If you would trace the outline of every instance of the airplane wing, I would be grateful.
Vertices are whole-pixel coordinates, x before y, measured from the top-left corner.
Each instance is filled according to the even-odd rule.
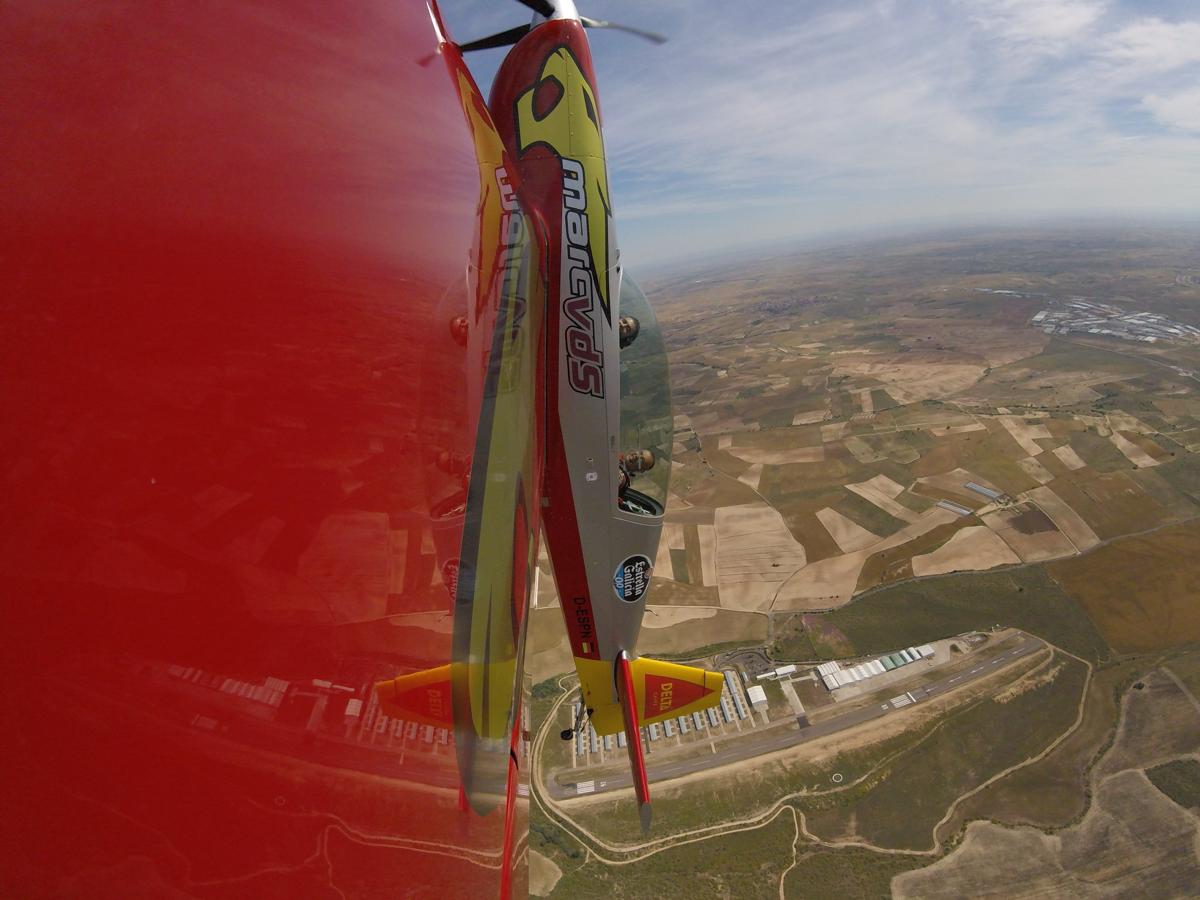
[[[12,387],[0,399],[11,437],[0,449],[9,492],[0,515],[0,593],[11,599],[0,635],[0,700],[19,727],[0,784],[23,846],[0,862],[0,881],[17,885],[86,884],[93,892],[121,894],[133,859],[149,893],[175,894],[216,873],[264,892],[299,896],[338,889],[339,870],[315,885],[309,863],[331,820],[382,839],[354,865],[353,882],[362,892],[426,891],[448,896],[521,895],[528,712],[523,661],[528,605],[543,511],[572,522],[565,480],[586,445],[597,459],[593,497],[615,505],[616,457],[605,456],[611,417],[580,406],[562,416],[558,389],[616,393],[614,321],[620,276],[594,83],[582,22],[568,2],[539,4],[549,20],[528,28],[509,71],[547,75],[537,96],[522,87],[523,142],[513,140],[514,96],[501,131],[432,2],[368,3],[334,16],[277,0],[248,5],[162,4],[104,6],[17,0],[0,6],[0,31],[13,37],[1,58],[5,216],[0,238],[7,329],[0,364]],[[589,623],[582,603],[578,653],[613,670],[612,616]],[[608,567],[608,523],[583,504],[582,547]],[[593,222],[571,219],[572,268],[560,265],[563,194]],[[552,146],[572,130],[579,136],[567,182]],[[651,548],[653,521],[627,518],[620,527]],[[573,363],[559,367],[567,300]],[[644,676],[639,690],[662,710],[663,685]],[[556,76],[572,93],[551,117]],[[562,548],[555,556],[565,578],[574,560]],[[640,612],[640,595],[615,609]]]
[[[0,5],[3,150],[0,274],[6,313],[0,356],[5,502],[0,512],[1,702],[12,723],[0,781],[14,845],[0,859],[6,894],[82,893],[176,895],[207,889],[254,895],[397,894],[475,897],[523,895],[528,721],[521,658],[542,505],[540,359],[545,350],[539,234],[516,200],[516,176],[484,101],[432,2],[371,2],[335,12],[274,0],[253,4],[109,4],[20,0]],[[353,863],[313,876],[312,853],[328,839],[328,822],[374,840]]]

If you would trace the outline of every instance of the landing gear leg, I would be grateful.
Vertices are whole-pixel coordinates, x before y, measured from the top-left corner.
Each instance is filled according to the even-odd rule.
[[[560,738],[564,741],[569,741],[581,730],[586,716],[590,715],[592,710],[586,708],[581,704],[573,726],[560,732]]]

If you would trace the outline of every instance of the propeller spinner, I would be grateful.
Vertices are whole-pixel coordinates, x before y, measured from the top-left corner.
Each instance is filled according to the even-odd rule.
[[[591,29],[609,29],[622,31],[645,39],[658,44],[666,43],[667,38],[663,35],[634,27],[578,15],[572,0],[517,0],[523,5],[532,10],[536,15],[532,23],[516,27],[482,38],[459,45],[460,52],[464,52],[508,46],[515,44],[531,30],[541,20],[556,19],[574,19],[580,22],[583,27]]]

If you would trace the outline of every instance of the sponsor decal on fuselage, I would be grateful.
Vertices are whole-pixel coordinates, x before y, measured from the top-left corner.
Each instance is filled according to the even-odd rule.
[[[567,382],[575,392],[599,398],[604,397],[603,328],[611,326],[608,235],[611,215],[605,158],[595,95],[572,51],[565,46],[556,48],[544,61],[536,83],[516,99],[517,144],[522,154],[535,146],[545,146],[559,158],[562,167],[561,252],[560,257],[563,349]]]
[[[615,595],[618,599],[628,602],[636,602],[642,599],[649,587],[652,564],[648,557],[638,554],[627,558],[615,569],[613,582]]]
[[[568,382],[576,392],[598,397],[604,397],[603,374],[604,359],[595,322],[595,266],[589,242],[589,222],[586,205],[587,200],[583,185],[584,176],[583,167],[579,161],[563,157],[561,161],[563,173],[563,251],[564,281],[570,287],[563,302],[563,312],[567,322],[564,334],[565,349],[568,359]]]

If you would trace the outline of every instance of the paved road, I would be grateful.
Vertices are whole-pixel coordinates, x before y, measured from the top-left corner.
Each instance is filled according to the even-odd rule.
[[[1021,657],[1037,652],[1046,646],[1040,639],[1022,635],[1020,640],[1002,654],[903,694],[899,694],[890,702],[869,705],[815,724],[807,724],[804,719],[799,730],[791,728],[768,728],[756,731],[757,739],[726,741],[715,754],[698,752],[707,742],[694,741],[695,752],[691,755],[655,763],[653,752],[647,756],[647,771],[650,781],[660,781],[754,757],[826,736],[883,717],[898,708],[921,702],[964,686]],[[602,779],[585,779],[587,768],[578,770],[579,781],[561,785],[552,781],[548,786],[551,796],[560,799],[578,796],[578,782],[585,784],[584,793],[598,793],[631,787],[631,775],[627,772],[607,775]]]

